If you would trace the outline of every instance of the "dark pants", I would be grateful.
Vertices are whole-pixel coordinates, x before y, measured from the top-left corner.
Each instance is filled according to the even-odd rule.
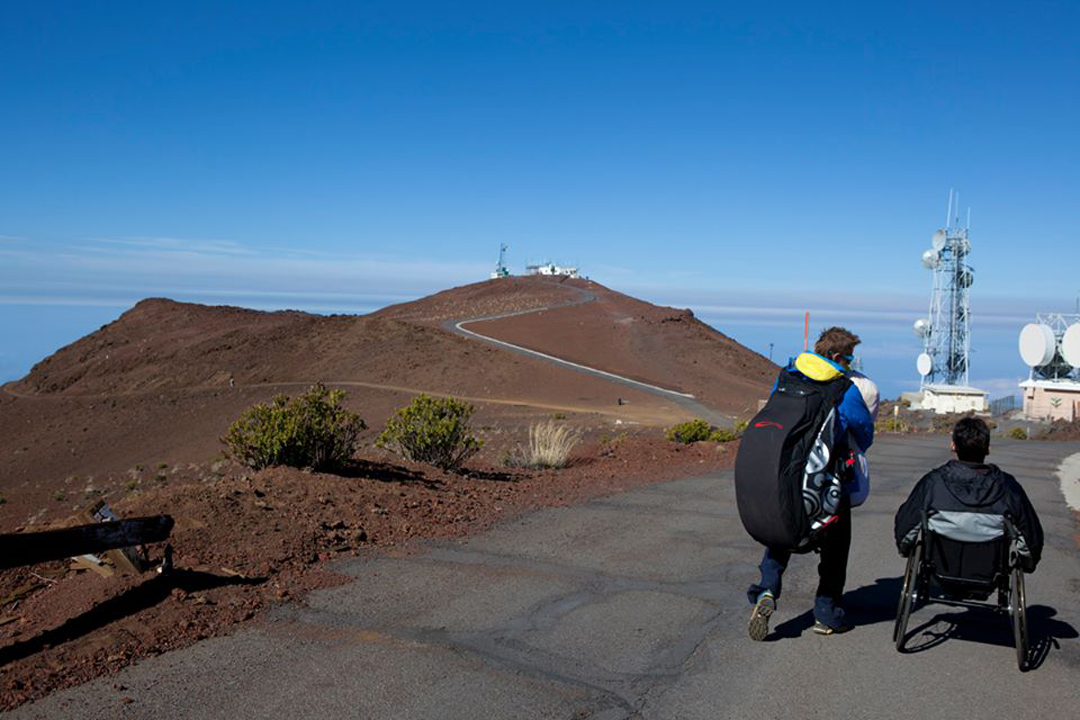
[[[851,540],[851,508],[845,501],[832,524],[825,530],[819,545],[820,553],[818,566],[819,582],[817,587],[814,614],[816,619],[830,626],[837,626],[842,623],[843,611],[839,606],[846,580],[846,572]],[[759,595],[767,589],[775,598],[781,597],[782,576],[793,553],[787,551],[767,547],[760,565],[761,579],[759,583],[749,587],[747,592],[750,603],[755,603]]]

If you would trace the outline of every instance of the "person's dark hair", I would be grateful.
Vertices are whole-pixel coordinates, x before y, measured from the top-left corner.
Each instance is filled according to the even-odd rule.
[[[861,342],[859,337],[845,328],[833,326],[822,331],[814,347],[814,353],[831,360],[835,354],[846,355],[851,355],[856,345]]]
[[[982,419],[974,417],[966,417],[959,420],[955,425],[952,432],[952,439],[958,459],[970,462],[982,462],[989,452],[990,436],[990,429]]]

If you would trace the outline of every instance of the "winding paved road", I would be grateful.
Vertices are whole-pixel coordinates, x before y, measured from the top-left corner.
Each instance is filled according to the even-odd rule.
[[[538,351],[493,338],[463,327],[464,325],[519,316],[585,304],[596,300],[595,294],[581,288],[566,286],[580,295],[577,299],[549,306],[480,317],[448,320],[442,324],[443,328],[468,338],[485,342],[513,352],[540,359],[567,369],[640,390],[674,402],[692,415],[719,427],[732,427],[735,421],[732,417],[716,412],[696,400],[692,394],[676,391],[622,376],[597,368],[584,365]]]
[[[920,474],[948,457],[945,437],[885,437],[872,450],[874,494],[856,513],[846,606],[857,628],[843,636],[821,637],[809,632],[815,571],[813,557],[794,558],[771,635],[761,644],[747,639],[744,588],[752,578],[760,549],[746,537],[737,518],[730,473],[668,483],[602,498],[580,506],[535,512],[460,543],[438,545],[419,557],[354,559],[337,567],[356,579],[281,608],[265,623],[146,661],[122,672],[16,710],[11,717],[70,718],[418,718],[475,720],[480,718],[653,719],[864,718],[1075,717],[1080,701],[1080,556],[1073,538],[1077,523],[1063,502],[1056,472],[1064,456],[1080,452],[1080,443],[996,441],[991,459],[1014,472],[1027,488],[1048,536],[1043,562],[1027,583],[1036,668],[1021,674],[1016,668],[1008,623],[1000,617],[933,605],[915,612],[907,654],[894,651],[890,636],[902,565],[891,543],[892,515]]]

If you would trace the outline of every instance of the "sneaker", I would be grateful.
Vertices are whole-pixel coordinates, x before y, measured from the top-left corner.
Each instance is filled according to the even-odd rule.
[[[843,623],[838,626],[831,626],[817,620],[816,619],[812,630],[819,635],[831,635],[844,633],[852,629],[852,627]]]
[[[776,602],[771,592],[766,591],[760,594],[753,608],[752,614],[748,626],[748,632],[751,639],[756,641],[760,641],[764,640],[768,633],[769,616],[773,613],[776,607]]]

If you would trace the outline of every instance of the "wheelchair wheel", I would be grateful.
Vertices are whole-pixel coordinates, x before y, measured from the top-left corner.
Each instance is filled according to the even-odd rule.
[[[893,639],[898,651],[902,649],[904,642],[909,618],[919,592],[922,546],[922,542],[917,542],[911,554],[908,559],[899,600],[893,635]]]
[[[1018,667],[1021,671],[1025,670],[1028,656],[1028,631],[1026,613],[1026,597],[1024,583],[1024,574],[1020,567],[1014,567],[1012,571],[1009,606],[1013,629],[1014,639],[1016,650]]]

